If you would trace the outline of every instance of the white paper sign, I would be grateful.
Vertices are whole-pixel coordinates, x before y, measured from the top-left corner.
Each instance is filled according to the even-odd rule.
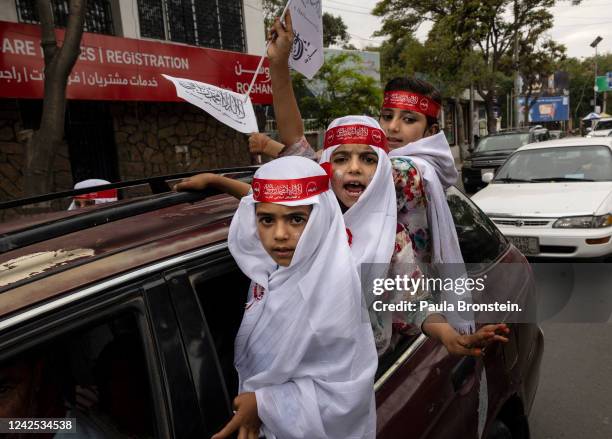
[[[289,63],[291,67],[310,79],[315,75],[324,62],[323,45],[323,36],[322,9],[321,0],[290,0],[289,8],[291,15],[295,37],[292,52],[290,56]]]
[[[161,75],[174,84],[177,92],[177,96],[202,109],[221,122],[238,131],[247,134],[254,132],[258,132],[257,122],[253,107],[251,100],[244,95],[208,84],[188,79],[174,77],[166,75]]]

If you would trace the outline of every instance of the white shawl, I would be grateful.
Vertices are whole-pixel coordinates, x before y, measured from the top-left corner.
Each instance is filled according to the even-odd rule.
[[[257,236],[254,195],[248,195],[242,199],[230,226],[229,249],[242,271],[253,281],[250,292],[260,284],[264,292],[248,302],[235,344],[235,365],[239,375],[239,393],[255,391],[259,416],[263,423],[263,433],[269,438],[375,438],[375,408],[373,383],[377,360],[372,334],[360,293],[359,279],[350,251],[342,215],[334,195],[329,191],[298,201],[278,203],[288,205],[312,205],[313,209],[289,267],[278,267],[266,252]],[[324,170],[311,160],[299,157],[284,157],[266,164],[257,171],[254,178],[270,180],[296,179],[326,174]]]
[[[391,166],[386,152],[379,147],[371,146],[378,156],[378,164],[374,177],[356,203],[344,213],[344,221],[352,236],[352,242],[351,249],[358,266],[363,263],[378,263],[389,264],[394,250],[397,224],[397,206]],[[333,120],[327,130],[346,125],[354,125],[358,124],[381,129],[377,121],[370,117],[364,116],[347,116]],[[340,145],[335,145],[325,149],[319,163],[329,162],[333,153]]]
[[[458,176],[451,150],[444,133],[440,131],[438,134],[424,138],[391,151],[388,157],[407,157],[415,163],[425,181],[424,186],[428,203],[427,208],[428,223],[432,240],[432,264],[445,264],[437,266],[449,277],[457,278],[466,274],[460,249],[454,221],[446,199],[446,190],[457,182]],[[449,322],[461,333],[470,333],[474,331],[474,320],[465,320],[455,313],[448,313]],[[455,310],[458,298],[456,294],[445,295],[448,300],[455,303]],[[468,292],[460,298],[467,302],[471,302],[471,296]]]

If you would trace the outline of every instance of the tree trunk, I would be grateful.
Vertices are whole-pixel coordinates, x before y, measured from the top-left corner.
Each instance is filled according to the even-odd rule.
[[[74,65],[78,59],[87,3],[86,0],[70,0],[69,7],[70,11],[63,44],[58,47],[55,35],[54,23],[50,0],[36,0],[41,24],[41,45],[43,49],[45,66],[44,94],[42,115],[39,129],[34,132],[26,147],[26,160],[24,174],[24,190],[26,197],[50,192],[52,188],[55,156],[63,141],[65,116],[67,79]]]

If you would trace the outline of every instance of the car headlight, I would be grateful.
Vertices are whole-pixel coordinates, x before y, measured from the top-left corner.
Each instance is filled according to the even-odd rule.
[[[559,218],[553,225],[553,228],[600,228],[612,226],[612,214],[605,214],[607,215],[595,216],[580,216]]]

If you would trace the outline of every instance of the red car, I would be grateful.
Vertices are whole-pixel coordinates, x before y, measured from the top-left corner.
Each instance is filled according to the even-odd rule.
[[[22,219],[0,226],[0,375],[13,379],[0,401],[0,418],[55,418],[106,437],[210,438],[232,415],[231,402],[238,386],[233,364],[233,342],[241,320],[248,281],[239,270],[227,250],[227,230],[238,201],[209,191],[204,193],[160,193],[75,211],[55,213],[32,219]],[[535,324],[512,324],[509,344],[488,346],[484,360],[449,356],[443,346],[422,336],[402,339],[394,350],[380,359],[376,385],[379,438],[490,438],[529,438],[527,418],[537,387],[543,335]],[[529,264],[474,204],[454,188],[448,194],[465,260],[473,264],[474,275],[486,273],[490,282],[502,284],[518,298],[528,294],[534,283]],[[59,198],[51,195],[30,200],[2,203],[0,209],[10,209],[32,202]],[[508,277],[502,265],[507,262],[520,267],[523,275]],[[155,191],[164,191],[164,179],[158,178],[148,182]],[[242,170],[237,176],[249,177],[253,169]],[[53,425],[58,432],[69,427],[66,423]],[[126,188],[128,182],[102,188]],[[83,190],[60,194],[66,196],[87,191]]]

